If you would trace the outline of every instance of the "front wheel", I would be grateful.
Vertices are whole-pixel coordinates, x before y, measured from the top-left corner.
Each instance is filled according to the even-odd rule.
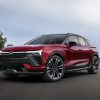
[[[47,63],[47,67],[44,75],[43,74],[43,79],[46,81],[52,82],[59,81],[61,79],[62,79],[63,76],[65,72],[65,69],[63,59],[62,61],[61,57],[54,55],[55,56],[51,56]]]
[[[91,63],[89,70],[88,68],[88,73],[93,74],[94,74],[98,73],[99,67],[99,60],[97,56],[94,56],[92,61],[92,65]]]

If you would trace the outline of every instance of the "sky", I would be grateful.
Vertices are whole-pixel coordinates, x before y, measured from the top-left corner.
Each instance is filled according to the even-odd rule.
[[[20,45],[22,45],[29,40],[37,36],[44,34],[64,33],[74,33],[82,35],[92,41],[93,44],[97,46],[100,51],[100,40],[99,42],[100,34],[100,0],[0,0],[0,30],[4,33],[4,37],[7,37],[7,44]]]

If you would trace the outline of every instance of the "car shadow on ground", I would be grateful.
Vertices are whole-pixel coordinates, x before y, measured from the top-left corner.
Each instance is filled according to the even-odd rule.
[[[25,82],[28,83],[26,82],[31,83],[45,83],[45,80],[44,82],[40,76],[26,76],[12,77],[7,77],[3,75],[2,79],[1,77],[0,80],[5,81],[19,82]],[[65,74],[62,80],[60,81],[72,78],[79,77],[87,75],[90,75],[85,71],[76,71],[78,72],[74,71],[76,72],[69,72],[65,73]]]
[[[69,71],[71,72],[66,72],[64,76],[64,78],[69,78],[80,77],[85,75],[89,75],[87,71]]]

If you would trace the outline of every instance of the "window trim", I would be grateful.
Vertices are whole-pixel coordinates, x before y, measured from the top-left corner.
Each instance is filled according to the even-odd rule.
[[[85,40],[87,44],[86,46],[89,46],[90,45],[88,41],[85,39]]]
[[[65,39],[64,44],[68,44],[69,46],[69,39],[71,36],[75,36],[77,39],[78,44],[76,45],[79,45],[78,36],[76,35],[70,35]]]
[[[89,44],[84,37],[78,36],[79,45],[81,46],[88,46],[89,45]],[[81,45],[80,42],[79,38],[82,38],[83,39],[85,43],[85,45]],[[86,42],[88,44],[88,45],[86,45]]]

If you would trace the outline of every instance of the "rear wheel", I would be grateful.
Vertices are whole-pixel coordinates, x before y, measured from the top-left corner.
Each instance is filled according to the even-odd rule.
[[[88,68],[88,73],[93,74],[94,74],[98,73],[99,67],[99,60],[97,56],[94,56],[92,61],[92,65],[91,63],[89,70]]]
[[[65,72],[64,62],[63,61],[61,58],[61,57],[54,55],[55,56],[51,56],[47,63],[47,67],[44,75],[43,74],[43,79],[46,81],[52,81],[50,82],[60,81],[58,80],[62,79],[63,76]]]

